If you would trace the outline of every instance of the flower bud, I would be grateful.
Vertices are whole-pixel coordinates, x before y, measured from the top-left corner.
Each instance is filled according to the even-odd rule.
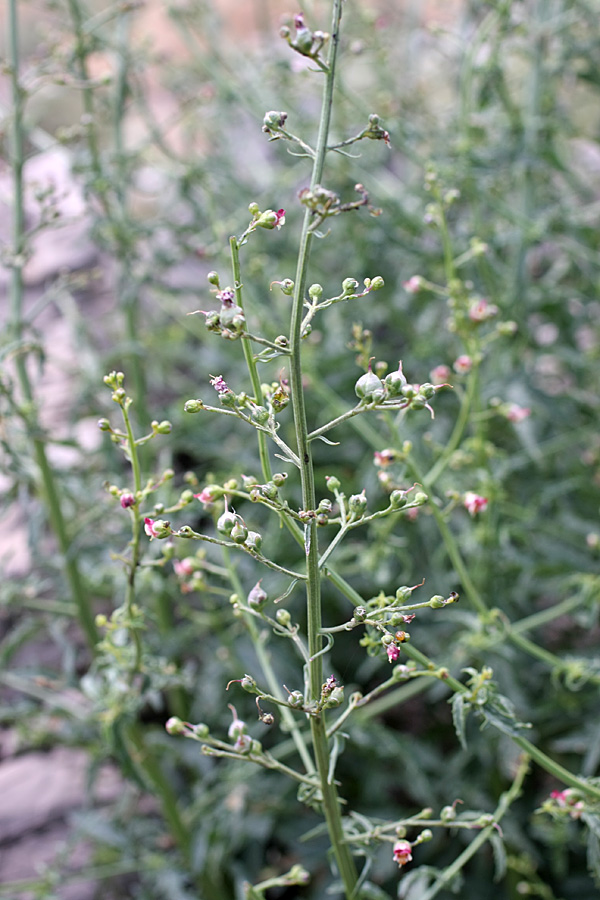
[[[288,477],[287,473],[274,473],[272,477],[272,482],[276,487],[280,487],[284,484]]]
[[[268,596],[265,590],[261,586],[261,581],[259,581],[251,590],[248,595],[248,605],[254,609],[259,610],[263,608],[268,600]]]
[[[193,414],[199,412],[205,407],[202,401],[198,399],[189,399],[184,405],[184,412]]]
[[[396,594],[396,600],[401,603],[405,603],[410,600],[412,593],[411,589],[407,586],[402,586],[397,589]]]
[[[272,130],[279,130],[284,127],[288,114],[282,111],[268,111],[263,118],[263,126],[262,130],[265,132],[269,132]],[[255,212],[250,208],[250,213],[255,214]],[[258,207],[255,203],[256,208],[256,212],[258,212]]]
[[[323,704],[324,709],[339,707],[343,702],[344,698],[344,688],[341,686],[336,686],[327,696],[327,698]]]
[[[355,385],[355,394],[362,400],[375,403],[380,402],[385,399],[386,394],[384,384],[378,376],[372,371],[369,364],[369,370],[358,379]]]
[[[385,377],[385,383],[390,397],[396,397],[401,395],[403,389],[407,384],[407,380],[403,373],[402,362],[400,361],[397,370],[390,373]]]
[[[352,495],[349,499],[349,511],[355,518],[363,515],[367,507],[367,499],[365,489],[359,494]]]
[[[226,510],[219,518],[217,522],[217,530],[222,534],[229,536],[236,522],[236,514]]]
[[[406,492],[399,490],[394,490],[390,495],[390,504],[393,509],[399,509],[406,505],[407,501]]]
[[[235,521],[229,535],[234,542],[238,544],[243,544],[246,540],[248,536],[248,529],[240,516],[235,516]]]
[[[282,627],[286,628],[290,626],[291,620],[291,616],[288,610],[283,608],[279,608],[276,613],[276,620],[278,624]]]
[[[299,691],[291,691],[288,696],[288,703],[290,707],[295,708],[301,708],[304,704],[304,695]]]
[[[419,506],[425,504],[428,500],[428,495],[423,492],[418,492],[414,498],[414,504]]]
[[[111,429],[110,421],[106,418],[101,418],[97,424],[98,428],[102,431],[110,431]]]
[[[359,288],[359,283],[356,279],[352,278],[347,278],[342,282],[343,294],[348,295],[352,294]]]
[[[155,429],[156,433],[161,434],[169,434],[172,430],[172,426],[171,422],[167,420],[164,420],[156,425]]]
[[[257,552],[260,551],[263,541],[262,535],[255,531],[249,531],[246,539],[245,544],[248,548]]]
[[[384,278],[380,276],[375,276],[370,282],[370,289],[375,291],[379,290],[385,286]]]
[[[219,274],[215,271],[210,271],[207,275],[208,282],[214,286],[219,287]]]
[[[430,607],[434,609],[442,607],[446,605],[445,599],[440,595],[434,595],[429,602]]]
[[[259,424],[266,424],[269,418],[269,413],[265,406],[254,406],[251,411],[251,416],[253,420]]]
[[[180,718],[176,717],[170,717],[165,724],[165,728],[168,734],[173,735],[180,735],[185,734],[186,730],[185,724]]]
[[[323,288],[321,284],[315,283],[310,286],[308,290],[309,297],[314,301],[319,301],[323,293]]]
[[[453,821],[456,817],[457,813],[454,805],[443,807],[440,813],[440,819],[444,822],[449,822]]]
[[[339,490],[341,486],[340,480],[333,476],[326,476],[326,481],[327,487],[331,492],[335,492]]]

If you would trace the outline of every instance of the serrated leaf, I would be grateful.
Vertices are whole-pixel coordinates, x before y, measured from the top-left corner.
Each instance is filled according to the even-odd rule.
[[[467,745],[465,728],[466,726],[466,717],[471,705],[463,693],[455,693],[451,700],[453,722],[455,731],[462,748],[466,751]]]

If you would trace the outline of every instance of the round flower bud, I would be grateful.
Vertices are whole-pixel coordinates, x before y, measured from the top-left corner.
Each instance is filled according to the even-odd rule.
[[[304,695],[299,691],[293,691],[289,693],[288,699],[288,703],[290,707],[295,708],[299,708],[303,706],[304,702]]]
[[[398,681],[406,681],[410,676],[410,671],[409,667],[405,664],[400,664],[395,666],[392,673],[395,680]]]
[[[111,429],[110,421],[106,418],[101,418],[98,422],[97,424],[98,428],[102,431],[110,431]]]
[[[352,495],[349,499],[349,510],[352,515],[357,516],[362,516],[367,508],[367,498],[364,488],[363,491],[359,494]]]
[[[382,643],[384,647],[386,647],[394,642],[394,638],[392,634],[388,632],[385,632],[382,637],[381,639],[381,643]]]
[[[268,421],[269,417],[269,413],[267,409],[263,406],[254,406],[251,412],[251,416],[253,420],[259,424],[264,424]]]
[[[248,605],[255,609],[259,610],[263,608],[268,600],[268,596],[265,590],[261,586],[261,581],[259,581],[251,590],[248,595]]]
[[[250,693],[255,693],[257,685],[255,680],[252,676],[245,674],[240,683],[242,688]]]
[[[440,595],[435,595],[430,599],[429,603],[430,607],[434,609],[437,608],[441,608],[446,605],[445,599]]]
[[[332,492],[338,491],[340,489],[341,485],[340,481],[334,476],[326,476],[326,482],[328,489]]]
[[[417,839],[418,842],[427,842],[433,840],[433,834],[431,829],[424,829],[419,835]]]
[[[199,412],[205,407],[202,401],[198,399],[189,399],[184,405],[184,412],[193,414]]]
[[[410,600],[412,593],[411,589],[407,586],[402,586],[397,589],[396,594],[396,600],[401,603],[404,603]]]
[[[399,490],[394,490],[390,495],[390,505],[395,509],[399,509],[406,505],[407,501],[406,492]]]
[[[103,628],[108,624],[108,620],[106,614],[98,614],[95,618],[95,623],[98,628]]]
[[[313,300],[319,301],[323,293],[323,288],[321,284],[315,283],[310,286],[308,290],[309,297]]]
[[[274,481],[270,481],[261,487],[261,493],[264,497],[268,499],[273,500],[277,499],[278,495],[278,490],[276,485]]]
[[[448,822],[453,821],[456,817],[457,813],[455,808],[453,805],[443,807],[440,813],[440,819],[444,822]]]
[[[208,738],[210,733],[209,726],[203,723],[199,723],[192,727],[193,734],[197,737],[203,739]]]
[[[378,376],[370,369],[358,379],[355,385],[355,393],[360,399],[369,402],[380,402],[385,398],[386,394],[384,384]]]
[[[384,287],[385,283],[383,278],[380,276],[376,276],[371,280],[370,285],[370,290],[378,290]]]
[[[274,473],[272,477],[273,483],[278,487],[282,486],[286,481],[288,476],[287,473]]]
[[[229,536],[236,522],[236,514],[226,510],[219,518],[217,522],[217,530],[222,534]]]
[[[245,543],[248,548],[257,552],[260,551],[263,541],[262,535],[255,531],[249,531]]]
[[[347,278],[342,282],[343,294],[351,294],[355,292],[359,286],[359,282],[353,278]]]
[[[407,385],[407,381],[404,375],[401,360],[397,370],[390,373],[385,377],[385,383],[390,397],[397,397],[402,393],[402,389]]]
[[[422,505],[426,503],[428,499],[428,495],[423,492],[419,492],[414,496],[414,501],[415,505]]]
[[[246,540],[248,536],[248,529],[240,516],[236,516],[234,523],[229,536],[236,544],[243,544]]]
[[[288,610],[283,608],[279,608],[276,613],[276,620],[280,626],[286,628],[290,625],[291,621],[291,616]]]
[[[340,706],[343,702],[344,698],[344,689],[340,686],[336,686],[328,695],[326,700],[323,705],[323,708],[336,708]]]
[[[357,622],[361,622],[365,620],[367,616],[367,609],[363,606],[358,606],[354,608],[353,617]]]
[[[207,275],[207,279],[209,283],[219,288],[219,274],[215,271],[210,271]]]
[[[181,735],[186,733],[186,727],[184,723],[180,718],[176,717],[170,717],[165,724],[165,728],[168,734],[173,735]]]

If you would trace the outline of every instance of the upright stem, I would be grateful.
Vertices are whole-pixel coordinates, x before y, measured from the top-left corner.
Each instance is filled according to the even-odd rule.
[[[11,325],[15,340],[19,342],[23,335],[23,278],[22,273],[26,244],[23,198],[23,168],[24,162],[23,141],[23,92],[19,79],[19,41],[17,0],[10,0],[8,7],[10,70],[13,110],[12,137],[12,159],[14,204],[13,211],[13,255],[11,267],[10,294]],[[47,457],[44,441],[39,437],[32,438],[34,454],[41,481],[41,486],[50,522],[61,552],[65,574],[76,606],[80,623],[90,648],[93,649],[98,639],[93,612],[83,584],[62,510],[59,490]],[[17,376],[26,411],[26,422],[30,435],[40,434],[40,430],[35,411],[33,393],[27,369],[25,356],[20,351],[16,358]]]
[[[290,383],[297,447],[300,464],[303,509],[312,510],[316,505],[314,475],[308,431],[302,379],[301,339],[304,299],[312,238],[310,227],[312,219],[311,211],[307,210],[304,219],[298,256],[290,330]],[[316,762],[320,780],[324,811],[333,850],[347,899],[354,897],[357,881],[357,874],[349,846],[345,843],[336,786],[328,781],[329,751],[324,714],[311,717],[311,731]],[[307,590],[307,626],[309,657],[309,688],[311,699],[319,701],[323,677],[321,649],[322,643],[321,590],[318,545],[315,521],[311,520],[304,528],[304,544],[306,556]],[[310,188],[319,184],[322,178],[330,125],[340,22],[342,11],[342,0],[334,0],[331,36],[323,94],[320,123]]]

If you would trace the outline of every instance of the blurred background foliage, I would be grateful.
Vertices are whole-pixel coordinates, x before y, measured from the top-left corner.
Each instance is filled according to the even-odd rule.
[[[411,629],[419,648],[459,677],[463,667],[488,665],[540,748],[577,773],[597,776],[600,752],[597,710],[600,441],[598,437],[600,138],[598,3],[581,0],[537,0],[424,4],[346,4],[333,141],[358,133],[376,112],[390,134],[391,148],[374,141],[330,158],[326,185],[350,201],[355,183],[364,183],[379,217],[361,211],[337,218],[314,252],[310,279],[335,295],[343,278],[383,275],[386,289],[323,313],[304,348],[309,413],[316,427],[353,403],[361,347],[394,370],[401,359],[410,381],[420,383],[465,352],[465,338],[447,326],[452,313],[435,289],[410,293],[403,285],[415,275],[445,287],[447,273],[439,230],[431,226],[425,171],[432,165],[444,190],[458,192],[448,211],[448,235],[456,258],[477,238],[488,250],[464,263],[459,275],[518,329],[483,349],[471,419],[435,484],[437,498],[472,490],[489,498],[488,510],[475,520],[457,506],[448,523],[475,590],[499,616],[477,614],[432,514],[382,520],[346,539],[335,562],[365,599],[425,580],[430,593],[460,592],[460,607],[419,618]],[[29,364],[78,564],[96,611],[108,613],[122,602],[125,577],[118,559],[129,541],[127,516],[102,484],[128,485],[129,469],[110,441],[95,436],[95,419],[116,414],[100,378],[113,368],[123,370],[140,434],[152,419],[170,419],[174,429],[144,450],[146,472],[175,471],[155,499],[168,508],[186,487],[260,474],[256,447],[225,416],[183,414],[186,398],[214,399],[208,376],[221,374],[235,391],[250,389],[240,349],[209,334],[192,310],[213,308],[206,273],[216,269],[229,284],[228,237],[245,229],[250,201],[287,212],[282,232],[258,234],[243,254],[243,276],[249,329],[272,339],[286,331],[290,299],[268,285],[294,275],[301,209],[296,195],[309,179],[308,163],[260,132],[266,110],[286,110],[289,129],[309,141],[315,137],[319,79],[276,36],[281,20],[297,11],[275,2],[138,4],[20,3],[28,178],[39,179],[29,202],[29,258],[25,268]],[[89,876],[98,878],[98,897],[222,899],[243,896],[241,884],[278,874],[300,860],[314,873],[310,887],[268,892],[268,898],[322,897],[328,878],[325,835],[302,840],[320,821],[280,776],[204,758],[196,745],[167,736],[163,724],[172,713],[224,733],[230,721],[227,700],[252,719],[252,698],[225,695],[227,681],[257,669],[252,642],[227,600],[233,588],[218,553],[201,554],[192,587],[176,578],[159,542],[149,545],[136,590],[144,613],[145,683],[132,692],[122,686],[115,648],[91,667],[48,530],[6,342],[2,378],[4,494],[7,515],[23,513],[15,528],[30,549],[26,571],[8,564],[2,587],[2,726],[19,732],[19,751],[62,744],[86,747],[93,768],[108,758],[120,764],[127,786],[114,806],[77,815],[77,831],[94,842]],[[351,807],[384,820],[462,800],[467,808],[492,811],[510,779],[517,753],[508,736],[469,727],[466,752],[456,740],[446,688],[437,682],[419,693],[406,687],[348,723],[350,741],[337,769]],[[485,848],[441,895],[591,899],[598,891],[588,871],[594,851],[579,822],[557,823],[534,812],[557,783],[535,767],[502,826],[507,856],[502,863]],[[394,443],[388,423],[376,414],[346,423],[330,435],[340,445],[315,447],[317,485],[325,497],[325,475],[338,475],[347,494],[366,490],[373,510],[385,502],[372,455]],[[425,412],[402,420],[400,439],[410,441],[420,471],[431,469],[453,432],[466,382],[453,374],[455,390],[439,393],[433,422]],[[347,688],[369,689],[386,676],[386,661],[364,655],[355,632],[336,641],[330,666]],[[296,567],[302,553],[263,509],[239,507],[282,565]],[[463,847],[463,836],[443,833],[419,849],[416,864],[444,869]],[[503,625],[560,605],[566,610],[527,633],[551,658],[508,640]],[[2,86],[3,222],[9,221],[10,95]],[[382,851],[370,877],[395,897],[399,872]],[[268,643],[280,682],[292,685],[299,676],[284,646]],[[325,611],[331,625],[348,615],[348,603],[326,584]],[[195,504],[172,522],[211,530],[211,513]],[[328,29],[329,4],[316,0],[302,7],[312,26]],[[67,878],[68,862],[59,857],[35,896],[51,897],[52,877]],[[62,322],[67,342],[55,382],[47,375]],[[398,895],[418,900],[424,889],[415,874],[402,874]],[[517,425],[498,412],[498,401],[530,408],[531,416]],[[187,836],[176,835],[164,798],[170,794],[180,810]],[[248,589],[257,578],[252,564],[236,562],[239,581]],[[65,195],[80,203],[66,209],[56,173],[66,157]],[[399,461],[393,476],[405,488],[418,478]],[[280,360],[260,368],[264,382],[279,380]],[[292,441],[291,410],[281,415],[283,437]],[[265,579],[273,596],[286,586],[271,572]],[[303,620],[298,591],[289,602],[295,620]],[[298,485],[289,480],[285,497],[298,506]],[[80,694],[77,716],[64,698]],[[142,773],[140,754],[154,761]]]

